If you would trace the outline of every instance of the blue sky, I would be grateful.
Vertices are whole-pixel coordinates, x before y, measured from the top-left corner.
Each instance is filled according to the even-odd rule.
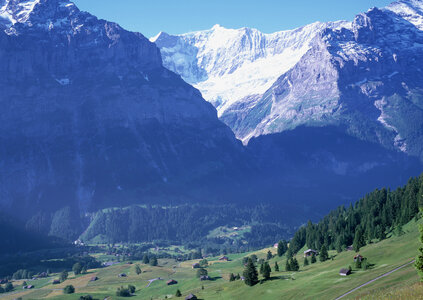
[[[393,1],[387,0],[296,0],[291,1],[285,0],[73,0],[76,5],[81,9],[89,12],[101,18],[117,22],[126,29],[143,33],[146,37],[151,37],[162,31],[175,34],[198,30],[208,29],[217,24],[230,28],[253,27],[267,33],[294,28],[317,21],[352,20],[356,14],[375,6],[382,7]]]

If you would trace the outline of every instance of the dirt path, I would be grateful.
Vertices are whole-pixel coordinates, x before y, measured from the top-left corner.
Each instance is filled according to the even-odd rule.
[[[159,280],[163,280],[163,279],[159,277],[159,278],[152,279],[148,280],[149,284],[148,282],[147,288],[155,281]]]
[[[376,278],[365,283],[357,287],[342,295],[335,299],[336,300],[341,299],[348,295],[349,295],[354,292],[365,286],[366,286],[378,280],[387,276],[415,262],[415,260],[412,261],[407,263],[388,272],[380,276],[376,277]]]

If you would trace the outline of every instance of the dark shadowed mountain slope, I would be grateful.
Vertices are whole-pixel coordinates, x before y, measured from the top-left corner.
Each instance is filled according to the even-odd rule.
[[[116,24],[102,20],[80,10],[71,2],[58,0],[11,1],[0,0],[0,7],[0,71],[0,104],[2,108],[0,114],[0,167],[0,205],[19,211],[21,216],[32,215],[39,209],[52,213],[66,206],[76,207],[80,212],[127,203],[144,201],[153,194],[156,198],[175,197],[188,193],[185,187],[202,190],[206,182],[211,188],[245,167],[244,150],[240,142],[236,140],[231,130],[218,120],[213,106],[203,100],[200,93],[175,74],[164,68],[158,48],[141,34],[126,31]]]

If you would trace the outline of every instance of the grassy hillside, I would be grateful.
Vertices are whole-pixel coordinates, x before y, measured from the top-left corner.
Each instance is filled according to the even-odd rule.
[[[58,285],[53,285],[49,282],[43,280],[31,282],[35,284],[35,290],[23,291],[21,286],[17,286],[15,294],[5,295],[5,299],[15,299],[19,297],[23,299],[38,299],[42,298],[59,299],[77,299],[82,295],[90,294],[97,299],[103,299],[110,296],[114,299],[124,299],[115,296],[116,288],[132,284],[137,287],[136,295],[130,299],[158,299],[173,298],[177,289],[181,290],[183,297],[192,292],[202,299],[333,299],[352,289],[413,259],[416,255],[419,244],[417,226],[421,221],[417,222],[413,220],[404,227],[405,234],[401,236],[395,236],[377,243],[371,244],[361,249],[360,253],[367,258],[373,266],[368,270],[354,270],[353,257],[355,253],[350,251],[340,253],[330,252],[334,259],[323,263],[318,262],[302,268],[303,260],[301,255],[296,256],[301,266],[300,272],[272,272],[272,278],[268,281],[250,288],[241,281],[229,282],[229,273],[242,273],[243,269],[242,258],[253,253],[229,255],[230,262],[218,262],[217,257],[208,259],[210,265],[207,269],[213,280],[205,282],[200,282],[191,266],[194,261],[189,261],[180,263],[174,260],[159,260],[160,267],[153,267],[141,264],[142,275],[135,275],[135,264],[127,264],[123,263],[106,268],[90,270],[88,275],[72,276],[65,282]],[[409,299],[416,296],[423,297],[423,288],[418,282],[418,277],[413,266],[409,266],[358,291],[344,299],[354,299],[358,298],[371,299],[395,298],[403,292],[403,299]],[[70,283],[76,287],[76,294],[64,296],[62,288]],[[338,275],[339,270],[350,265],[353,267],[353,274],[347,277],[342,277]],[[270,259],[270,264],[273,268],[276,260],[282,270],[285,269],[286,257]],[[260,258],[265,258],[268,250],[276,253],[275,249],[264,249],[255,253]],[[167,286],[166,281],[170,279],[178,280],[178,284],[173,286]],[[160,278],[164,280],[156,280],[148,287],[149,279]],[[90,282],[91,276],[96,276],[100,279],[95,282]],[[121,273],[125,273],[129,276],[125,278],[117,277]],[[16,286],[22,282],[14,282]]]

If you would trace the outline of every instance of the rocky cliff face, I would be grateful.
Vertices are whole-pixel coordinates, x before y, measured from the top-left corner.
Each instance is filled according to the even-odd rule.
[[[291,130],[303,125],[312,126],[342,125],[348,133],[360,139],[381,144],[390,149],[395,149],[423,159],[422,133],[423,118],[422,103],[423,75],[421,62],[423,53],[423,3],[416,0],[404,0],[395,2],[383,9],[375,8],[357,16],[354,21],[311,25],[295,30],[266,35],[250,29],[234,30],[225,29],[225,34],[231,42],[216,38],[220,29],[214,28],[210,31],[200,32],[173,37],[162,34],[154,39],[161,50],[166,66],[177,72],[200,89],[206,98],[217,107],[221,119],[232,128],[238,138],[248,143],[251,138]],[[188,55],[183,50],[188,48],[195,59],[189,60],[207,74],[200,77],[192,77],[191,68],[184,68]],[[220,76],[226,85],[232,88],[230,93],[221,93],[220,87],[224,83],[218,83],[215,78]],[[244,80],[239,81],[229,77],[239,73]],[[249,89],[237,82],[248,82]],[[234,56],[231,49],[241,54]],[[240,55],[242,63],[236,61]],[[223,62],[219,70],[219,61]]]
[[[55,211],[66,205],[77,207],[80,212],[108,206],[145,200],[152,195],[157,198],[171,195],[176,198],[187,193],[184,186],[201,189],[205,181],[212,183],[231,175],[243,165],[243,146],[235,138],[231,130],[218,120],[214,107],[202,99],[200,92],[184,82],[179,76],[164,68],[159,49],[141,34],[126,31],[116,24],[102,20],[80,10],[68,0],[0,0],[0,7],[0,81],[0,121],[2,125],[0,129],[0,202],[3,207],[20,210],[24,216],[40,210]]]

